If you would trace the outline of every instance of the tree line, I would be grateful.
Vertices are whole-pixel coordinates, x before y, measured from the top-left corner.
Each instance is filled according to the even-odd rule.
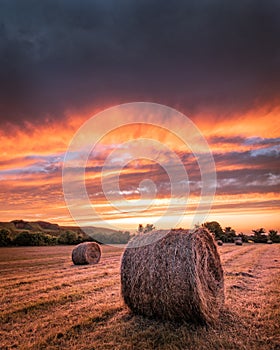
[[[64,245],[75,245],[87,241],[92,241],[107,244],[126,244],[133,235],[128,231],[113,231],[109,233],[107,232],[94,232],[91,236],[70,230],[65,231],[55,236],[49,233],[41,232],[20,231],[14,237],[8,229],[0,229],[0,247],[15,246],[33,246]],[[237,234],[235,230],[231,227],[222,228],[220,224],[215,221],[210,221],[196,227],[202,226],[208,229],[214,236],[216,240],[220,240],[225,243],[233,243],[236,239],[240,239],[244,242],[265,243],[280,243],[280,236],[277,230],[271,229],[267,232],[264,228],[253,229],[251,235],[247,235],[241,232]],[[138,233],[148,233],[155,230],[155,226],[151,224],[144,226],[140,224],[137,230]]]
[[[88,235],[69,230],[61,233],[57,236],[52,235],[48,233],[41,232],[37,232],[21,231],[14,236],[12,236],[9,230],[5,229],[0,229],[0,247],[15,246],[36,246],[65,245],[75,245],[87,241],[92,241],[100,243],[111,244],[123,244],[127,243],[130,238],[130,233],[127,231],[113,231],[110,234],[101,232],[94,233],[92,237]]]
[[[235,230],[231,227],[226,227],[223,229],[219,223],[215,221],[207,222],[200,225],[196,225],[195,228],[203,227],[208,229],[214,236],[216,241],[220,240],[224,243],[234,243],[238,239],[244,242],[265,243],[269,242],[276,243],[280,243],[280,236],[277,230],[270,229],[267,234],[264,228],[253,229],[251,235],[247,235],[241,232],[242,233],[237,234]],[[155,230],[154,225],[150,224],[145,225],[139,224],[137,232],[140,233],[148,233],[151,231]]]
[[[214,234],[216,240],[220,240],[225,243],[233,243],[236,239],[240,239],[244,242],[265,243],[269,242],[276,243],[280,243],[280,236],[277,230],[271,229],[267,232],[264,228],[252,229],[252,234],[248,235],[241,233],[237,234],[235,230],[230,227],[226,227],[223,229],[219,223],[215,221],[207,222],[201,225],[206,228],[210,231],[210,232]]]

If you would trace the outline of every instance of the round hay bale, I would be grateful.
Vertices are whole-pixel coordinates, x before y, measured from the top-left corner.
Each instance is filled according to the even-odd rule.
[[[223,245],[223,241],[219,240],[217,242],[218,246],[222,246]]]
[[[235,241],[235,245],[242,246],[243,244],[242,240],[239,239]]]
[[[85,242],[78,245],[73,249],[72,254],[72,260],[75,265],[96,264],[99,262],[101,255],[101,251],[100,247],[97,243],[93,242]]]
[[[224,301],[224,284],[223,271],[215,242],[209,231],[204,228],[200,228],[194,231],[182,230],[172,230],[157,240],[150,239],[151,244],[147,244],[147,236],[156,235],[158,231],[147,234],[140,234],[134,237],[129,243],[123,254],[121,264],[121,292],[125,303],[135,313],[154,318],[178,321],[187,321],[205,324],[213,321],[218,317],[220,309]]]
[[[267,244],[273,244],[272,240],[267,240]]]

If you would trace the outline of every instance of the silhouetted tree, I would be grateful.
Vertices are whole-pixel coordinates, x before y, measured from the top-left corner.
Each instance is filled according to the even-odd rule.
[[[252,230],[252,231],[254,235],[254,239],[255,243],[265,243],[267,240],[267,236],[265,235],[265,231],[266,232],[264,228],[259,228],[261,229]]]
[[[153,231],[155,228],[156,227],[152,224],[147,224],[144,230],[145,233]]]
[[[214,221],[210,222],[207,222],[202,225],[203,227],[207,228],[210,232],[214,234],[216,240],[222,240],[223,236],[223,231],[221,226],[218,222]]]
[[[152,224],[146,224],[145,228],[142,224],[139,224],[138,229],[138,233],[142,233],[140,232],[147,233],[153,231],[155,228],[156,227]]]
[[[240,232],[242,233],[239,233],[237,237],[241,239],[243,243],[244,242],[248,242],[248,235],[247,237],[244,233]]]
[[[269,238],[272,242],[277,243],[275,242],[280,242],[280,236],[278,235],[278,231],[276,230],[269,230]]]
[[[221,239],[225,242],[234,242],[234,238],[236,237],[236,231],[230,227],[225,227],[224,232],[224,234]]]
[[[5,229],[1,229],[0,232],[0,246],[2,247],[9,246],[11,243],[10,233],[9,231]]]

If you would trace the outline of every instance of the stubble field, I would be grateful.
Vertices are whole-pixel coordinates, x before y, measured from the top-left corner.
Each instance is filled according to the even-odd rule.
[[[120,295],[120,278],[119,274],[121,249],[106,246],[102,246],[102,257],[99,265],[87,266],[73,266],[71,259],[72,246],[13,248],[0,248],[1,291],[0,296],[0,349],[72,349],[76,350],[125,349],[145,350],[154,349],[247,349],[275,350],[280,348],[280,245],[250,244],[239,246],[229,244],[219,247],[225,275],[226,302],[218,323],[210,327],[200,327],[187,324],[176,324],[151,320],[132,315],[122,302]]]

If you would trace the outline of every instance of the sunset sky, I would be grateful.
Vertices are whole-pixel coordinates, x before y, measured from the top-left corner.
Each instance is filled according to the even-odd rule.
[[[280,2],[255,0],[227,2],[222,0],[174,1],[93,1],[52,0],[44,1],[0,0],[0,222],[21,219],[32,221],[44,220],[62,224],[75,224],[64,200],[62,185],[63,162],[68,146],[78,129],[90,118],[103,110],[119,104],[144,101],[170,106],[185,115],[193,121],[209,144],[216,166],[217,182],[216,195],[206,221],[218,220],[223,227],[229,226],[246,233],[255,228],[280,229],[280,124]],[[104,220],[96,221],[87,215],[83,224],[99,226],[113,225],[117,228],[136,229],[139,223],[153,223],[164,214],[170,198],[169,180],[163,166],[170,161],[168,154],[158,150],[161,143],[179,157],[188,174],[190,192],[188,198],[180,198],[172,210],[172,215],[176,216],[180,206],[188,200],[188,206],[181,225],[189,227],[199,201],[201,178],[197,161],[189,148],[171,132],[155,126],[127,125],[104,136],[88,159],[86,173],[86,182],[89,198]],[[129,140],[135,140],[134,144],[121,153],[129,160],[134,148],[145,150],[142,158],[128,163],[121,172],[119,185],[123,203],[132,212],[119,212],[105,197],[102,191],[101,174],[105,160],[115,148],[120,147]],[[141,180],[151,179],[157,187],[156,197],[147,211],[137,211]],[[147,192],[142,204],[148,203],[151,183],[142,181]],[[137,138],[146,138],[154,140],[148,147]],[[153,119],[161,126],[163,116],[154,114]],[[161,228],[169,228],[170,220],[165,216]],[[147,159],[156,155],[158,162]]]

